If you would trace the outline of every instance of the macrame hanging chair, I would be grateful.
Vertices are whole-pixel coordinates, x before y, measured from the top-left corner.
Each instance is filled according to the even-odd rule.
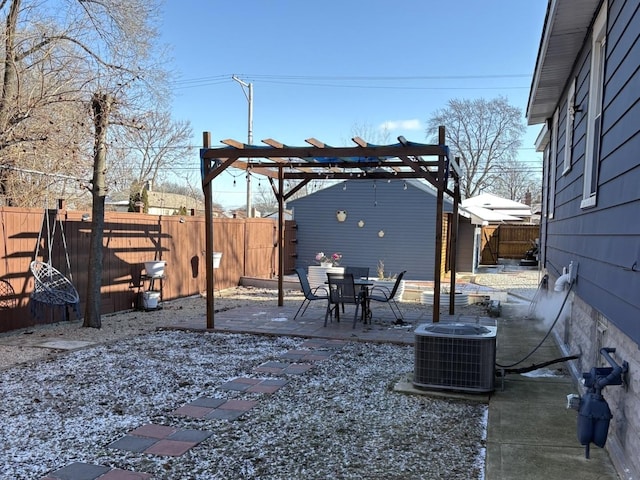
[[[62,220],[59,218],[60,231],[64,249],[67,269],[70,278],[68,278],[51,265],[53,242],[56,231],[56,221],[53,222],[53,230],[51,226],[49,210],[45,209],[42,226],[38,238],[34,258],[30,265],[30,269],[34,277],[35,283],[34,290],[30,293],[31,305],[31,312],[36,318],[40,318],[48,307],[65,307],[65,318],[67,318],[66,307],[71,306],[79,318],[79,295],[72,282],[72,278],[69,258]],[[48,261],[39,260],[39,252],[43,231],[46,226],[47,236]]]

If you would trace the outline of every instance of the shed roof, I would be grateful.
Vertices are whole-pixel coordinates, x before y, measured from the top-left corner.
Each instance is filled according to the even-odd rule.
[[[490,222],[518,222],[522,221],[524,217],[531,217],[532,213],[529,205],[501,197],[489,193],[485,193],[475,197],[471,197],[461,202],[460,208],[472,215],[472,219],[473,223],[479,224],[485,221]]]
[[[477,196],[468,198],[461,202],[461,207],[477,206],[493,210],[530,211],[530,207],[526,204],[502,197],[489,193],[484,193]]]
[[[461,207],[461,211],[468,213],[473,224],[479,225],[485,222],[493,223],[500,222],[506,222],[511,221],[518,222],[523,219],[519,217],[510,215],[506,213],[472,205],[471,206]]]

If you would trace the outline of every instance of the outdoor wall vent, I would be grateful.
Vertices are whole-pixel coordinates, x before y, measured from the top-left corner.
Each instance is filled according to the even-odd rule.
[[[473,323],[437,323],[420,325],[415,332],[415,359],[413,385],[419,388],[479,392],[490,392],[494,390],[495,378],[495,366],[497,326],[495,322],[490,327]]]

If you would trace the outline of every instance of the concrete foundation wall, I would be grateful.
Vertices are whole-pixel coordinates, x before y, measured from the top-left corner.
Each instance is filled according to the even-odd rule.
[[[601,347],[611,347],[617,349],[613,357],[619,365],[626,360],[629,364],[628,381],[627,385],[606,387],[603,391],[603,395],[610,407],[613,417],[610,424],[608,437],[605,445],[620,476],[625,479],[640,479],[640,397],[640,358],[639,345],[621,332],[615,325],[578,296],[570,293],[562,316],[555,329],[555,336],[566,354],[581,354],[580,359],[572,362],[572,371],[583,394],[582,373],[590,371],[592,367],[606,367],[611,366],[599,352]]]

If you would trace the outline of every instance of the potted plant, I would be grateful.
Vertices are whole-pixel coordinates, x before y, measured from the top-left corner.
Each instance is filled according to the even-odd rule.
[[[339,263],[342,258],[342,253],[336,252],[328,256],[323,252],[319,252],[315,255],[315,259],[321,266],[328,267],[332,267],[339,266]]]
[[[340,267],[339,264],[342,257],[341,253],[337,252],[327,256],[322,252],[318,252],[315,256],[315,261],[319,263],[319,265],[310,265],[308,269],[308,278],[310,286],[313,289],[319,287],[326,288],[327,273],[339,273],[344,272],[344,267]]]

